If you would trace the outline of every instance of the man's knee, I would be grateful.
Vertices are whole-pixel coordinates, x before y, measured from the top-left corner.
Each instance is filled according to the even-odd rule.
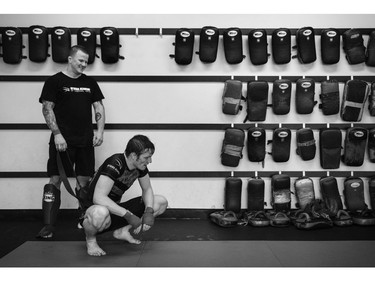
[[[108,209],[106,207],[98,205],[92,205],[86,212],[85,217],[87,220],[87,222],[99,231],[101,231],[110,225],[110,213]]]
[[[160,215],[164,213],[168,206],[168,202],[166,198],[164,196],[160,195],[155,195],[154,200],[154,215],[156,216]]]

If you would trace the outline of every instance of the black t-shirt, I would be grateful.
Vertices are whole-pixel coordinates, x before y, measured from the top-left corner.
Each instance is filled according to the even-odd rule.
[[[132,185],[136,179],[146,176],[149,172],[147,168],[144,170],[135,169],[130,171],[126,163],[125,157],[123,153],[119,153],[113,155],[105,160],[105,162],[101,165],[96,173],[90,183],[90,193],[91,199],[98,180],[101,175],[107,176],[113,180],[114,184],[108,196],[112,200],[117,203],[120,203],[122,196]]]
[[[54,112],[57,124],[63,136],[69,145],[82,147],[92,145],[93,132],[92,119],[92,104],[105,98],[104,97],[97,83],[94,79],[83,74],[79,77],[75,79],[69,77],[61,72],[60,72],[46,79],[39,101],[41,103],[45,100],[55,103]]]

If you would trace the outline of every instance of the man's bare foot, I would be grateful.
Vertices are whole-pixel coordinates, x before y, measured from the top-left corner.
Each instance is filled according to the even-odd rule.
[[[141,241],[136,239],[130,234],[129,229],[130,228],[125,227],[124,228],[118,229],[113,232],[114,239],[115,238],[121,240],[123,240],[128,242],[131,244],[140,244],[141,242]]]
[[[87,249],[87,253],[91,256],[101,256],[106,255],[106,252],[99,247],[96,240],[88,240],[86,241]]]

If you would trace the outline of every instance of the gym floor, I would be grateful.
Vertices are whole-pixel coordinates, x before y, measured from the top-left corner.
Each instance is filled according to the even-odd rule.
[[[361,226],[337,227],[307,231],[299,230],[292,226],[282,228],[268,227],[259,228],[248,226],[237,226],[233,228],[221,228],[205,218],[193,219],[186,219],[158,218],[154,227],[139,238],[143,241],[140,245],[133,245],[114,239],[110,232],[98,236],[99,245],[107,252],[107,256],[101,258],[87,256],[83,231],[76,228],[75,216],[70,212],[64,212],[59,218],[59,222],[54,237],[45,242],[34,237],[41,227],[41,217],[24,212],[15,216],[0,212],[2,228],[0,235],[0,267],[279,267],[375,267],[375,226]]]

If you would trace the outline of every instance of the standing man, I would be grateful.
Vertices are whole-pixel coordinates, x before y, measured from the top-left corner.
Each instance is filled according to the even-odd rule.
[[[83,73],[88,63],[89,55],[83,46],[76,45],[71,48],[68,59],[68,65],[65,71],[60,72],[48,78],[44,85],[39,102],[43,104],[42,109],[43,115],[48,126],[52,132],[49,144],[49,157],[47,165],[47,173],[50,178],[49,183],[44,186],[43,202],[42,204],[44,220],[44,226],[36,237],[43,238],[51,238],[53,234],[58,212],[60,205],[60,193],[61,180],[59,174],[56,157],[57,153],[61,151],[63,165],[68,177],[73,175],[72,165],[74,165],[78,183],[77,189],[81,186],[85,186],[93,175],[95,162],[94,157],[94,147],[102,145],[105,121],[105,113],[102,101],[104,97],[96,81]],[[94,134],[92,122],[92,107],[94,108],[97,126],[97,130]]]
[[[95,174],[89,186],[88,197],[89,201],[93,203],[87,210],[82,218],[81,223],[85,231],[86,237],[87,253],[92,256],[99,256],[106,255],[105,251],[99,247],[95,236],[100,232],[113,230],[113,236],[117,239],[123,240],[135,244],[142,243],[133,237],[131,233],[139,234],[140,232],[149,230],[153,226],[155,217],[165,212],[168,205],[166,198],[160,195],[154,195],[150,180],[149,173],[147,165],[151,163],[153,154],[155,150],[154,144],[145,136],[141,135],[135,135],[128,143],[124,153],[115,154],[106,159]],[[141,188],[142,196],[134,198],[124,202],[121,202],[123,195],[132,185],[138,179]]]

